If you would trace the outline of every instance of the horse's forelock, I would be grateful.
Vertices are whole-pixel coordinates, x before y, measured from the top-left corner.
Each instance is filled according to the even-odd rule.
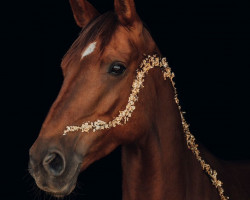
[[[84,27],[80,33],[78,38],[77,38],[63,58],[62,66],[64,65],[68,65],[69,62],[77,56],[79,57],[81,52],[89,43],[94,42],[98,37],[100,41],[100,52],[102,53],[107,45],[108,45],[114,33],[117,29],[119,23],[116,14],[113,12],[108,12],[98,17],[92,21],[85,27]]]

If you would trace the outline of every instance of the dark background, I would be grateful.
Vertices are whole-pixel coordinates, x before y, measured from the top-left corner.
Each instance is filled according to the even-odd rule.
[[[249,13],[250,7],[245,1],[192,1],[166,1],[160,0],[148,1],[136,0],[137,10],[141,17],[149,27],[164,56],[168,58],[169,63],[176,75],[177,88],[183,109],[187,112],[186,117],[191,126],[191,132],[213,153],[222,159],[235,160],[250,159],[249,103],[250,49]],[[1,128],[1,199],[51,199],[37,189],[27,170],[28,156],[28,151],[38,134],[42,123],[52,103],[56,97],[63,79],[60,67],[61,58],[76,38],[80,30],[74,22],[68,0],[44,0],[42,1],[12,1],[1,3],[1,61],[1,87],[2,113]],[[79,188],[70,199],[121,199],[121,181],[120,148],[107,157],[93,164],[79,176]],[[102,13],[113,8],[113,0],[91,0],[90,2]]]

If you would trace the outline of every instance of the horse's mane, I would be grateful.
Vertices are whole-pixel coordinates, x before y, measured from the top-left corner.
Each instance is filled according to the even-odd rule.
[[[75,56],[79,56],[79,55],[84,48],[85,47],[86,47],[88,43],[93,42],[97,37],[100,38],[101,43],[100,44],[100,49],[102,53],[104,49],[107,45],[108,45],[113,35],[117,28],[119,23],[116,14],[113,12],[108,12],[104,14],[91,21],[87,26],[83,28],[75,42],[72,45],[68,51],[65,55],[63,59],[62,66],[68,64],[74,57]]]

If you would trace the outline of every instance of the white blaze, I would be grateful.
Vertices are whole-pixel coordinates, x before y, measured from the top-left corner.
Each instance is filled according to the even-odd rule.
[[[96,46],[96,42],[91,42],[93,43],[89,44],[89,46],[83,51],[81,55],[81,59],[82,59],[86,56],[90,54],[94,51]]]

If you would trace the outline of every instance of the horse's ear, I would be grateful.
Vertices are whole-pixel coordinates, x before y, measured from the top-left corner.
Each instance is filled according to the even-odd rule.
[[[73,13],[75,20],[78,26],[82,28],[83,27],[87,25],[90,21],[100,15],[99,14],[99,13],[88,1],[84,0],[69,0]]]
[[[114,0],[114,5],[115,11],[121,24],[126,25],[133,26],[134,22],[138,21],[139,18],[136,12],[136,10],[134,0]]]

